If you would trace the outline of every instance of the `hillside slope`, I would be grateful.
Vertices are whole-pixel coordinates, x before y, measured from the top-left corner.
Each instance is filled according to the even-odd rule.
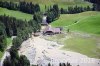
[[[0,15],[4,15],[5,13],[7,16],[16,17],[14,18],[25,20],[25,18],[28,22],[31,18],[32,20],[33,15],[24,13],[19,11],[9,10],[5,8],[0,8]]]
[[[88,2],[86,2],[82,0],[0,0],[1,1],[8,1],[17,2],[22,1],[31,2],[37,4],[35,3],[39,3],[40,6],[42,11],[44,11],[45,7],[46,6],[44,5],[49,6],[53,4],[58,4],[60,8],[66,8],[66,10],[68,6],[75,6],[76,5],[85,7],[86,6],[92,6],[92,4]]]
[[[85,12],[77,14],[69,14],[65,15],[67,14],[61,15],[60,19],[51,23],[52,26],[59,27],[65,27],[67,29],[67,26],[70,26],[68,28],[70,28],[70,30],[77,31],[81,31],[95,34],[99,34],[100,36],[100,12],[95,12],[97,11],[92,12],[94,11],[88,11],[90,12]],[[78,22],[77,24],[76,24],[73,23]],[[73,25],[71,24],[75,24],[74,25]]]
[[[79,3],[77,4],[84,3],[84,1],[82,0],[0,0],[1,1],[9,1],[16,2],[23,1],[36,3],[47,4],[57,3],[58,4],[74,4]]]
[[[86,32],[95,34],[99,34],[100,36],[100,14],[98,15],[92,16],[81,21],[77,24],[69,27],[69,28],[73,30],[77,30]]]
[[[37,3],[41,2],[39,3],[44,2],[80,2],[84,0],[3,0],[4,1],[12,1],[16,2],[21,1],[34,2],[39,2]],[[0,0],[1,2],[2,0]]]

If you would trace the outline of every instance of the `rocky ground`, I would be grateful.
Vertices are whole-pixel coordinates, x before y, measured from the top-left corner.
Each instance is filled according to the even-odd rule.
[[[67,63],[67,62],[71,63],[72,66],[78,66],[76,65],[83,66],[100,66],[100,59],[90,58],[86,56],[76,52],[61,50],[60,48],[64,46],[56,43],[57,42],[46,40],[43,38],[42,39],[39,35],[39,37],[34,37],[30,38],[26,41],[23,42],[20,50],[19,51],[20,54],[26,55],[28,59],[29,59],[31,64],[38,64],[40,66],[40,65],[45,66],[49,65],[47,64],[50,63],[54,66],[58,66],[60,62],[61,63]]]

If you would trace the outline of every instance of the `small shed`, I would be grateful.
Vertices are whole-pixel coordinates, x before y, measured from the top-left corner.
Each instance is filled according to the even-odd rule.
[[[45,15],[44,14],[41,25],[46,26],[44,25],[48,25],[47,20],[47,16]]]

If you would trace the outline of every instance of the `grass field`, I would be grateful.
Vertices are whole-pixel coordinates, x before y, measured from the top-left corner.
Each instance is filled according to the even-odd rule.
[[[7,38],[7,46],[11,45],[12,43],[12,39],[11,38]]]
[[[42,4],[44,3],[39,3],[41,8],[41,11],[44,11],[45,9],[45,4],[48,8],[49,7],[54,4],[58,4],[59,8],[63,8],[66,9],[70,6],[77,6],[75,5],[80,6],[86,7],[87,6],[93,7],[92,6],[92,4],[87,2],[59,2],[57,3],[48,3]]]
[[[85,34],[87,33],[77,32],[71,32],[73,33],[63,34],[58,34],[58,35],[43,37],[46,39],[51,41],[55,41],[59,44],[65,45],[60,49],[68,51],[72,51],[80,53],[92,58],[100,58],[100,53],[99,55],[100,51],[97,49],[100,48],[100,43],[99,45],[100,41],[99,42],[100,38],[100,37],[97,37],[93,35]]]
[[[0,0],[1,1],[9,1],[16,2],[23,1],[36,3],[47,4],[57,3],[64,4],[74,4],[84,2],[81,0]]]
[[[4,53],[5,52],[1,52],[0,50],[0,59],[1,59]]]
[[[19,11],[7,10],[9,9],[4,8],[0,8],[0,15],[4,15],[5,14],[16,18],[19,19],[25,20],[26,18],[27,21],[31,19],[32,19],[32,15],[30,14],[23,13]]]
[[[82,54],[86,55],[93,58],[100,58],[100,56],[98,56],[95,52],[97,48],[97,43],[95,39],[89,38],[85,38],[73,37],[75,38],[71,38],[64,41],[64,47],[62,48],[69,50],[81,53]]]
[[[58,20],[51,23],[52,26],[57,27],[65,27],[65,26],[68,28],[66,28],[64,29],[70,28],[69,29],[73,31],[81,31],[89,33],[98,34],[100,34],[100,21],[99,23],[100,19],[100,12],[97,12],[93,11],[95,12],[90,11],[89,12],[85,12],[77,14],[69,14],[65,15],[67,14],[61,15],[61,16]],[[70,27],[69,24],[70,25],[75,23],[76,22],[80,22],[76,24],[71,26]]]
[[[80,32],[80,33],[75,35],[72,33],[74,35],[68,34],[65,36],[70,37],[70,36],[72,37],[68,39],[64,38],[63,41],[61,35],[60,37],[58,34],[57,37],[52,37],[48,37],[49,40],[53,40],[52,39],[65,45],[64,46],[62,49],[68,50],[71,51],[79,52],[80,53],[88,56],[94,58],[100,58],[100,52],[99,50],[96,49],[99,48],[100,48],[100,43],[99,45],[100,41],[99,42],[100,38],[100,12],[92,11],[88,11],[90,12],[85,12],[77,14],[67,14],[67,15],[65,14],[61,15],[61,16],[58,20],[51,23],[52,26],[55,27],[64,27],[64,31],[69,28],[71,32],[75,32],[76,33]],[[88,35],[89,35],[92,37],[88,37]],[[59,36],[60,38],[61,37],[61,39],[58,39]],[[84,34],[89,34],[87,35]],[[98,54],[97,50],[98,52],[99,51],[99,52]],[[81,33],[81,37],[80,35]],[[76,22],[78,23],[75,23]]]
[[[76,6],[74,5],[83,6],[84,7],[90,5],[88,6],[92,6],[92,4],[88,2],[84,2],[81,0],[20,0],[21,1],[31,2],[36,4],[37,3],[40,5],[41,9],[41,11],[44,11],[45,9],[45,4],[48,8],[50,5],[57,4],[58,4],[60,8],[66,8],[66,10],[68,6]],[[4,0],[2,1],[8,1],[19,2],[19,0]]]
[[[77,30],[86,32],[100,35],[100,13],[99,15],[93,16],[90,17],[84,20],[83,20],[79,23],[75,25],[68,27],[72,30]]]
[[[12,43],[12,42],[11,38],[7,38],[6,41],[7,39],[7,47],[11,45]],[[2,57],[4,53],[5,52],[1,52],[0,50],[0,58],[2,58]]]

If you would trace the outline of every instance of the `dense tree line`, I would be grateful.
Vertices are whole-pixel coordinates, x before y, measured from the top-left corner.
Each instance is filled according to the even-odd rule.
[[[36,33],[34,32],[40,31],[41,27],[41,25],[39,21],[38,23],[39,20],[41,18],[37,15],[35,15],[38,19],[39,17],[39,19],[36,20],[34,20],[34,18],[31,20],[27,22],[25,19],[25,21],[18,19],[16,19],[16,18],[3,15],[4,16],[0,16],[0,20],[2,24],[3,23],[5,27],[5,28],[6,29],[2,30],[2,34],[5,35],[5,33],[4,33],[5,31],[8,37],[14,36],[18,36],[14,39],[13,40],[13,47],[18,48],[20,47],[21,43],[25,40],[29,38],[29,34],[33,33],[32,32]]]
[[[6,34],[5,28],[4,24],[0,22],[0,51],[4,51],[4,49],[5,49],[7,45],[6,38],[7,37]]]
[[[73,6],[68,7],[68,9],[65,9],[61,8],[60,10],[61,14],[72,14],[79,13],[87,11],[92,11],[94,9],[89,6],[85,7],[80,6],[82,7],[76,5],[76,6],[73,7]]]
[[[4,62],[4,65],[2,66],[30,66],[29,60],[24,56],[23,55],[21,56],[18,55],[18,50],[20,47],[23,41],[27,40],[30,36],[28,36],[32,34],[33,31],[34,33],[40,30],[41,26],[39,20],[40,22],[39,18],[40,20],[40,16],[38,16],[40,14],[35,14],[36,18],[37,17],[37,21],[34,17],[32,20],[28,21],[25,20],[25,21],[18,19],[17,19],[13,17],[5,16],[7,15],[0,16],[0,51],[4,51],[4,50],[6,46],[6,39],[5,41],[6,37],[17,36],[17,37],[12,40],[12,44],[13,44],[9,52],[10,52],[10,57],[7,57]]]
[[[33,14],[40,11],[40,8],[39,4],[32,4],[32,2],[29,3],[25,2],[20,2],[19,5],[19,10],[26,13]]]
[[[4,58],[4,61],[3,66],[30,66],[30,63],[26,56],[24,55],[19,56],[18,53],[17,49],[13,48],[12,48],[8,51],[10,52],[10,56],[8,58],[7,56],[5,60]]]
[[[19,31],[19,30],[23,30],[24,28],[28,27],[28,22],[27,21],[17,20],[16,18],[3,15],[4,16],[0,16],[0,20],[5,26],[5,30],[7,34],[8,37],[10,37],[14,35],[14,36],[18,35]]]
[[[47,22],[50,23],[53,21],[57,20],[60,16],[59,8],[57,4],[54,4],[51,8],[51,5],[47,10],[46,12],[47,16]]]
[[[94,10],[100,11],[100,0],[86,0],[84,1],[88,1],[94,4],[93,5]]]
[[[40,11],[40,8],[39,4],[32,4],[32,2],[28,3],[30,2],[21,2],[17,3],[4,1],[0,1],[0,7],[6,8],[12,10],[16,10],[21,11],[26,13],[33,14]]]
[[[59,66],[73,66],[71,64],[67,62],[67,64],[65,63],[60,63]]]
[[[73,66],[71,64],[67,62],[68,63],[59,63],[59,66]],[[48,64],[47,66],[55,66],[49,63]],[[39,66],[37,65],[31,65],[34,66]],[[78,64],[77,66],[79,66]],[[42,65],[41,64],[41,66],[42,66]]]

